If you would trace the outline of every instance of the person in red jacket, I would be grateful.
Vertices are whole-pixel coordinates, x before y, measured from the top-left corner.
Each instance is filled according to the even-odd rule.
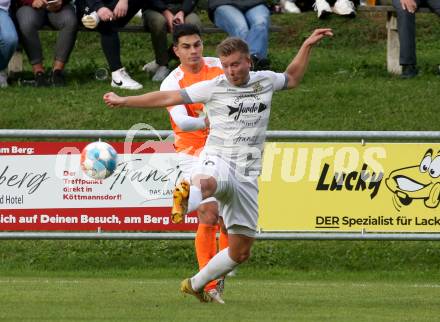
[[[75,11],[69,0],[17,0],[18,7],[16,17],[22,42],[26,53],[32,66],[32,70],[34,74],[37,87],[52,85],[57,86],[65,86],[64,68],[73,49],[76,38],[77,28],[77,23]],[[55,47],[54,59],[49,80],[45,74],[45,69],[43,63],[43,52],[41,43],[38,32],[45,24],[59,31]]]

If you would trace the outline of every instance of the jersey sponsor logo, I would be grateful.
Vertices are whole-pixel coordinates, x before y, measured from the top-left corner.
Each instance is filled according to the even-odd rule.
[[[256,144],[259,138],[259,136],[257,135],[253,136],[240,136],[233,138],[233,143],[236,144],[244,143],[249,144]],[[249,161],[249,156],[248,159]]]
[[[260,113],[268,108],[267,107],[264,103],[259,103],[258,106],[255,102],[250,106],[246,106],[242,103],[241,103],[236,107],[228,105],[226,106],[229,108],[229,112],[228,116],[231,116],[237,113],[234,117],[234,121],[238,121],[241,115],[248,114],[255,114]]]
[[[260,115],[257,119],[251,121],[245,120],[239,120],[239,123],[246,127],[256,127],[262,118]]]

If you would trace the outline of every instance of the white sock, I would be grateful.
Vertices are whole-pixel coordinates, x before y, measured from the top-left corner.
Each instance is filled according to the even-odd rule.
[[[224,249],[218,253],[209,261],[207,265],[194,276],[191,279],[191,285],[194,290],[197,291],[201,290],[207,283],[218,278],[219,277],[224,275],[231,271],[238,265],[235,261],[231,259],[228,253],[229,247]]]
[[[189,213],[197,209],[199,206],[202,200],[202,193],[200,189],[198,187],[190,185],[190,189],[188,203],[188,209],[187,213]]]

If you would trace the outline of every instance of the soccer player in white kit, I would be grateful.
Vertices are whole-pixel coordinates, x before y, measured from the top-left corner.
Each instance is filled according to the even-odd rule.
[[[203,57],[203,44],[198,26],[189,24],[181,24],[174,27],[173,32],[173,48],[181,64],[169,74],[162,83],[160,89],[161,91],[174,90],[179,90],[201,81],[212,79],[223,73],[219,59],[214,57]],[[178,166],[183,180],[190,180],[193,167],[197,164],[199,154],[205,145],[208,134],[207,123],[203,104],[186,104],[168,107],[171,125],[174,132],[174,146],[177,153]],[[195,247],[199,268],[203,268],[218,251],[228,247],[228,237],[224,227],[219,232],[218,249],[216,235],[219,227],[218,222],[222,220],[218,212],[217,200],[213,197],[204,200],[197,210],[199,222],[195,238]],[[224,303],[221,297],[224,286],[224,278],[212,281],[205,286],[205,291],[215,302]],[[172,208],[171,217],[173,223],[183,222],[184,213],[179,206],[176,210]],[[174,204],[178,205],[178,200],[174,200]],[[182,198],[179,194],[175,198]],[[173,194],[179,193],[177,189]]]
[[[295,57],[282,74],[269,71],[250,72],[251,62],[247,43],[237,38],[228,38],[218,45],[217,52],[225,74],[208,81],[200,82],[179,91],[153,92],[138,96],[120,97],[113,93],[105,93],[104,102],[111,107],[127,106],[132,107],[160,107],[186,103],[204,103],[210,123],[210,132],[203,151],[200,156],[198,168],[193,170],[189,192],[184,184],[181,188],[182,195],[187,198],[188,206],[181,207],[189,212],[197,208],[202,200],[214,195],[220,203],[223,219],[229,235],[229,246],[215,255],[204,268],[192,277],[181,281],[181,291],[196,296],[201,302],[209,302],[211,298],[204,292],[204,285],[230,271],[249,258],[257,227],[258,213],[258,190],[257,179],[261,171],[261,160],[271,105],[272,96],[275,91],[294,88],[298,86],[306,70],[312,47],[324,37],[333,35],[331,29],[316,29],[304,42]]]

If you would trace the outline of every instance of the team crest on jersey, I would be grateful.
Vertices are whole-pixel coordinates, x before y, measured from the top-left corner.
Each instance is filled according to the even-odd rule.
[[[263,88],[259,81],[255,83],[252,88],[253,88],[254,93],[256,93],[261,92]]]

